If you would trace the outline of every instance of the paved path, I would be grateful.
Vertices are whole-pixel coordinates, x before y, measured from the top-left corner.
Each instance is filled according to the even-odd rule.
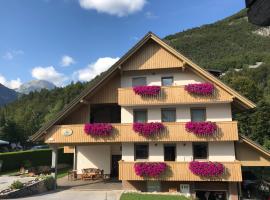
[[[79,190],[75,190],[69,189],[71,190],[66,190],[58,191],[50,193],[23,198],[15,199],[18,200],[64,200],[119,200],[121,195],[122,191],[93,191]]]

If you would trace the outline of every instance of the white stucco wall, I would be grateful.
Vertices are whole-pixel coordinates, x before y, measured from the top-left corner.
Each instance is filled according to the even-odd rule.
[[[163,143],[149,143],[149,161],[164,161],[164,148]]]
[[[121,87],[132,87],[132,78],[135,77],[146,77],[147,85],[161,85],[161,78],[164,77],[168,77],[173,76],[174,80],[174,85],[185,85],[191,83],[195,83],[206,82],[203,79],[194,73],[190,71],[186,70],[187,71],[175,70],[169,72],[171,70],[168,70],[168,72],[156,73],[157,72],[139,72],[141,71],[136,72],[132,72],[132,74],[123,74],[121,77]]]
[[[209,150],[209,160],[212,161],[234,161],[235,159],[235,153],[234,142],[209,142],[208,146]]]
[[[122,160],[127,161],[134,161],[134,143],[122,143]]]
[[[192,143],[190,142],[179,142],[178,144],[177,142],[176,151],[176,161],[187,161],[185,162],[191,161],[193,160],[193,156]]]
[[[166,106],[138,107],[147,109],[148,115],[148,122],[160,122],[161,120],[161,108],[167,108],[169,107],[176,108],[176,121],[179,122],[186,122],[191,120],[191,115],[190,110],[191,108],[200,107],[205,107],[206,109],[206,113],[207,121],[232,121],[231,105],[229,104],[213,104],[209,105],[195,105],[197,106],[192,105],[170,106]],[[121,122],[124,123],[133,123],[133,108],[129,107],[121,107]]]
[[[80,171],[85,168],[94,168],[103,169],[105,174],[110,174],[111,162],[111,158],[110,145],[90,145],[86,146],[77,146],[77,169],[79,174],[83,172]]]

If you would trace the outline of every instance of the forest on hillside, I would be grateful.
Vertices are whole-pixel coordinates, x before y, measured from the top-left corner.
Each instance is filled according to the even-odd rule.
[[[164,38],[165,41],[186,56],[202,67],[209,69],[219,69],[224,73],[220,78],[226,83],[239,92],[253,101],[257,104],[257,108],[249,111],[239,112],[234,115],[234,119],[239,121],[239,131],[270,150],[270,32],[269,28],[262,28],[248,23],[245,9],[237,14],[215,23],[177,33]],[[0,109],[0,139],[25,142],[27,138],[40,128],[46,122],[51,119],[68,103],[84,89],[90,83],[73,83],[65,88],[57,88],[51,91],[43,90],[40,92],[34,92],[27,95],[23,95],[19,100]]]

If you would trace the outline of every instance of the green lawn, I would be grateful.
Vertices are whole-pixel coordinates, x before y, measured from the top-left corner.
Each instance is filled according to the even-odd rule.
[[[68,171],[72,169],[68,168],[63,168],[65,169],[61,169],[57,171],[57,179],[64,177],[68,175]]]
[[[191,200],[183,196],[175,195],[165,195],[151,194],[147,194],[131,193],[125,193],[121,196],[120,200]]]

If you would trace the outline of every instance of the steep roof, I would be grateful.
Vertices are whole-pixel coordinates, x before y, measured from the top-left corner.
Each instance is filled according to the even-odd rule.
[[[214,83],[226,91],[234,97],[234,101],[242,107],[246,109],[255,108],[256,106],[255,104],[222,82],[217,78],[207,71],[203,69],[167,44],[154,34],[151,32],[149,32],[132,48],[120,59],[111,67],[94,80],[90,82],[89,86],[84,90],[83,90],[81,94],[72,101],[61,111],[55,116],[55,118],[47,123],[36,132],[35,134],[30,137],[30,140],[35,141],[41,140],[43,135],[47,133],[45,132],[50,128],[67,114],[69,113],[69,111],[82,101],[83,101],[85,97],[95,90],[94,89],[110,76],[115,71],[120,69],[122,64],[143,46],[147,41],[152,40],[159,44],[165,49],[185,63],[185,65],[191,67],[194,71],[196,73],[200,76]]]

